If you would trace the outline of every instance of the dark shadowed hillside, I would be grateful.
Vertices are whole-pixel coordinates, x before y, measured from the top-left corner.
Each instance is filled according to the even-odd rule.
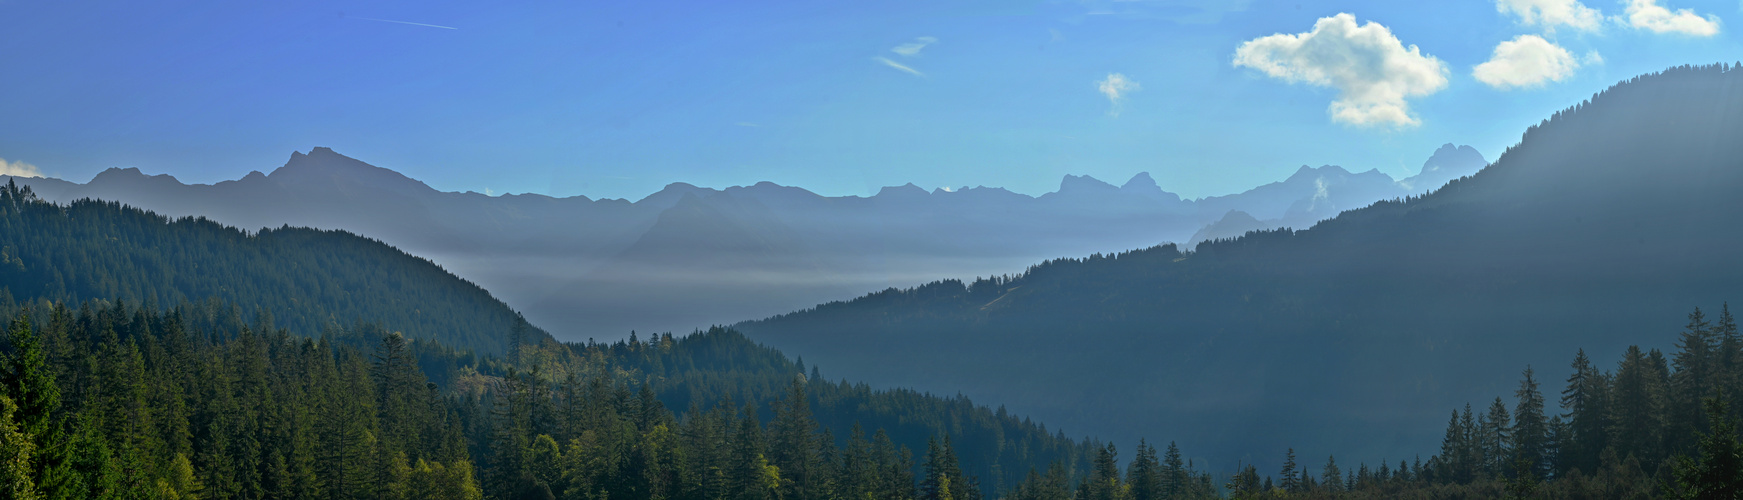
[[[456,277],[431,262],[407,254],[378,241],[343,232],[295,228],[267,229],[251,234],[204,219],[172,219],[112,202],[82,201],[63,206],[36,199],[29,189],[9,184],[0,189],[0,291],[10,300],[45,299],[75,304],[94,299],[172,306],[185,302],[220,300],[271,314],[278,324],[302,335],[319,335],[325,328],[367,321],[410,335],[484,353],[505,353],[511,333],[520,328],[530,335],[545,336],[482,288]]]
[[[1743,296],[1743,230],[1743,86],[1743,70],[1724,66],[1671,69],[1624,82],[1527,130],[1520,143],[1486,169],[1425,196],[1378,203],[1300,231],[1259,232],[1182,251],[1171,245],[1118,254],[1046,262],[1011,280],[947,281],[865,297],[742,325],[748,335],[848,376],[885,385],[959,389],[977,399],[998,400],[1057,425],[1119,440],[1186,428],[1195,434],[1181,445],[1217,453],[1221,459],[1275,460],[1285,447],[1360,460],[1403,458],[1439,444],[1444,409],[1510,390],[1519,367],[1533,365],[1544,381],[1561,379],[1572,351],[1618,353],[1627,344],[1654,337],[1668,347],[1689,304],[1711,306]]]

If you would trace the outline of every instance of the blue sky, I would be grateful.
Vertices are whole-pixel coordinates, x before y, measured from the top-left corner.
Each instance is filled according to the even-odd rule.
[[[1001,1],[601,2],[330,2],[326,1],[72,2],[0,1],[0,168],[84,181],[105,168],[131,166],[205,184],[278,167],[292,151],[321,146],[413,176],[441,189],[638,199],[672,181],[717,187],[772,181],[831,195],[869,195],[884,185],[1001,186],[1032,195],[1052,191],[1064,174],[1087,174],[1116,183],[1148,170],[1165,189],[1193,197],[1231,193],[1285,177],[1303,163],[1409,175],[1441,143],[1470,144],[1493,159],[1529,125],[1622,79],[1674,65],[1739,61],[1743,6],[1738,0],[1303,1]],[[1478,72],[1502,47],[1506,57]]]

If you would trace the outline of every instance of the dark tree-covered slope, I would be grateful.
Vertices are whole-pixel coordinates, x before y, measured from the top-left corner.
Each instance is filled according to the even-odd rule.
[[[431,262],[407,254],[378,241],[343,232],[295,228],[265,229],[252,234],[201,218],[171,219],[116,203],[84,200],[62,205],[37,200],[27,189],[9,184],[0,191],[0,289],[17,300],[43,298],[74,303],[92,299],[171,305],[216,299],[271,313],[279,325],[305,335],[319,334],[325,327],[368,321],[418,337],[484,353],[505,353],[511,333],[520,325],[532,335],[547,337],[479,286],[456,277]]]
[[[1743,128],[1743,69],[1721,66],[1676,68],[1624,82],[1531,128],[1494,165],[1426,196],[1375,204],[1302,231],[1259,232],[1182,251],[1172,246],[1044,263],[1015,278],[939,282],[907,290],[892,290],[740,326],[752,338],[874,384],[957,390],[1064,427],[1115,439],[1193,431],[1180,445],[1228,459],[1273,460],[1292,444],[1362,461],[1404,457],[1438,443],[1437,411],[1507,389],[1518,366],[1536,365],[1546,380],[1560,379],[1563,356],[1575,348],[1612,354],[1641,336],[1668,340],[1679,325],[1667,321],[1691,304],[1716,307],[1743,294]]]

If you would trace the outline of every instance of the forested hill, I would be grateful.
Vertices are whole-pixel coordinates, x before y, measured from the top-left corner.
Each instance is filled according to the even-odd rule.
[[[295,228],[265,229],[252,234],[201,218],[171,219],[112,202],[83,200],[61,205],[39,200],[27,189],[9,183],[0,190],[0,300],[44,299],[74,303],[95,299],[169,306],[215,299],[269,313],[278,324],[300,334],[315,336],[328,327],[368,321],[418,337],[482,353],[503,353],[517,328],[528,338],[549,338],[485,290],[422,258],[414,257],[380,242],[345,232]]]
[[[1611,354],[1644,337],[1668,346],[1678,325],[1667,321],[1691,304],[1713,307],[1743,297],[1743,227],[1743,72],[1738,66],[1680,67],[1626,81],[1542,122],[1487,169],[1423,197],[1379,203],[1303,230],[1255,233],[1182,251],[1172,246],[1044,263],[1017,277],[935,283],[908,290],[891,290],[740,326],[752,338],[829,366],[838,374],[879,384],[957,390],[1063,426],[1118,440],[1176,429],[1194,429],[1181,445],[1227,459],[1273,460],[1291,445],[1362,460],[1408,457],[1439,442],[1436,411],[1508,390],[1518,367],[1532,365],[1550,381],[1566,375],[1561,362],[1575,348]]]

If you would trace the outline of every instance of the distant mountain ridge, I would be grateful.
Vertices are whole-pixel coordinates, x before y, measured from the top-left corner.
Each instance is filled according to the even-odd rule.
[[[633,330],[679,332],[792,310],[817,302],[943,278],[1012,273],[1037,260],[1145,247],[1168,241],[1185,241],[1233,209],[1263,219],[1262,228],[1304,227],[1343,210],[1414,193],[1378,170],[1352,174],[1338,167],[1303,168],[1288,179],[1234,195],[1187,200],[1164,190],[1145,172],[1118,186],[1087,176],[1065,175],[1057,191],[1035,197],[987,187],[927,190],[911,184],[885,188],[872,197],[825,197],[800,188],[767,183],[712,189],[676,182],[638,201],[442,192],[402,174],[319,147],[296,153],[280,168],[210,185],[186,185],[167,175],[147,175],[134,168],[105,170],[84,185],[55,179],[17,178],[45,199],[62,202],[85,198],[113,200],[172,216],[200,216],[241,228],[304,227],[339,229],[367,235],[431,260],[487,288],[563,339],[616,338]],[[1446,171],[1463,175],[1482,167],[1479,163],[1450,163]]]
[[[1513,391],[1519,370],[1530,365],[1547,393],[1564,381],[1572,352],[1617,353],[1647,337],[1668,348],[1689,306],[1711,309],[1742,296],[1743,195],[1743,124],[1743,66],[1678,67],[1623,82],[1534,126],[1491,166],[1425,195],[1375,203],[1302,230],[1270,230],[1201,243],[1190,250],[1174,245],[1037,264],[1021,275],[893,289],[738,326],[754,339],[873,384],[959,391],[980,399],[1000,401],[1051,423],[1119,440],[1192,428],[1181,445],[1268,468],[1289,446],[1299,453],[1335,454],[1340,462],[1402,458],[1439,445],[1448,409]],[[1260,219],[1235,213],[1224,221],[1254,223]]]

